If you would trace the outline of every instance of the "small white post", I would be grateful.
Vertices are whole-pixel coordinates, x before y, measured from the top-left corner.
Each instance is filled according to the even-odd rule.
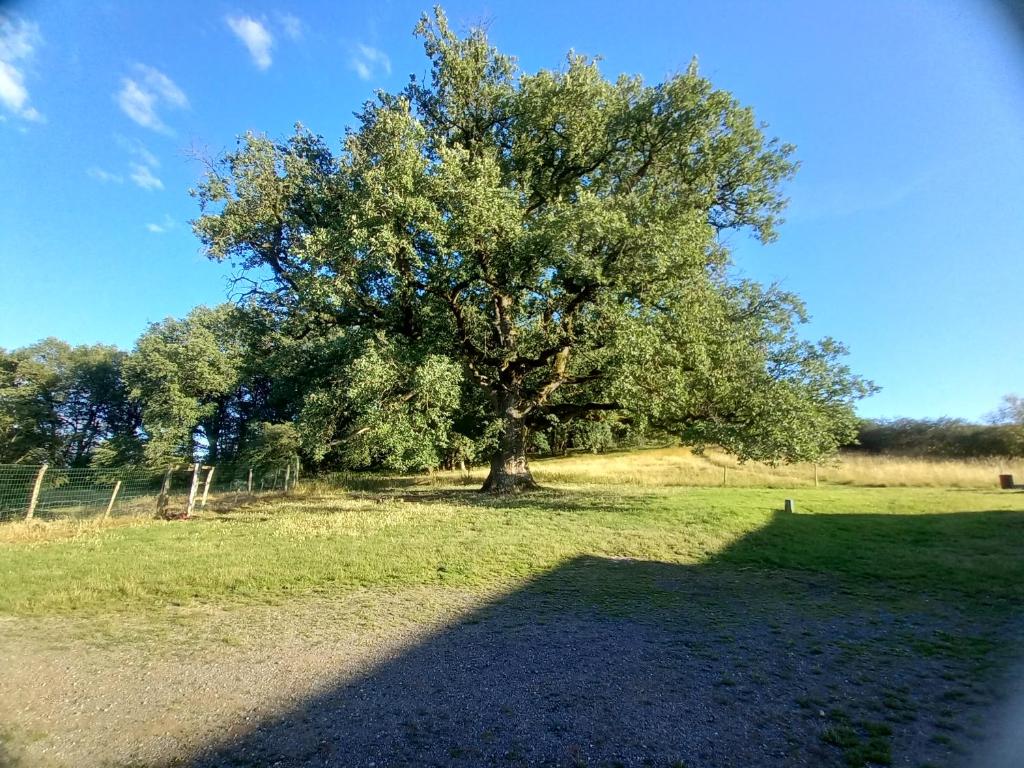
[[[818,465],[816,463],[814,466],[814,484],[817,489],[818,485],[819,487]]]
[[[191,517],[195,504],[199,483],[200,463],[193,464],[193,473],[187,505],[185,513],[186,518]]]
[[[203,493],[201,501],[201,509],[205,509],[211,483],[215,470],[215,466],[211,466],[206,476],[205,480]]]
[[[289,462],[286,466],[283,490],[287,493],[289,489],[289,484],[291,477],[291,463]]]
[[[253,491],[253,472],[252,468],[249,468],[248,473],[247,494],[251,495]]]
[[[109,501],[102,519],[107,519],[111,512],[120,489],[122,484],[122,480],[117,480],[115,484]]]
[[[48,468],[48,464],[44,463],[39,469],[35,480],[28,507],[25,520],[32,520],[37,505],[43,479]]]

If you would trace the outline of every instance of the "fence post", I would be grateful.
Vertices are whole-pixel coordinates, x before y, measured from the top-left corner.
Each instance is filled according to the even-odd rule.
[[[814,484],[816,488],[819,486],[818,467],[817,463],[814,466]]]
[[[211,483],[216,467],[211,465],[205,479],[203,494],[201,501],[201,509],[205,509],[206,504]]]
[[[162,482],[161,488],[157,503],[157,515],[161,517],[166,517],[172,478],[174,468],[172,466],[167,469]]]
[[[37,505],[43,479],[49,465],[45,463],[41,465],[36,477],[29,503],[25,520],[32,520]]]
[[[199,474],[201,466],[198,462],[193,465],[193,472],[189,495],[185,515],[186,518],[190,517],[194,509],[199,482]]]
[[[723,482],[722,484],[724,488],[727,484],[727,467],[723,467]]]
[[[295,470],[293,482],[293,489],[299,480],[300,468],[300,459],[297,455],[295,458]]]
[[[111,512],[120,489],[122,484],[122,480],[117,480],[115,484],[109,501],[102,519],[107,519]]]
[[[249,468],[248,473],[247,493],[252,496],[253,489],[253,472],[252,468]]]
[[[291,476],[291,465],[290,461],[286,466],[284,482],[283,490],[286,494],[289,489],[289,483]]]

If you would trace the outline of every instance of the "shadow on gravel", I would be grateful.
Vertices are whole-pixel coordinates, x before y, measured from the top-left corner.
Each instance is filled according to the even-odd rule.
[[[881,763],[954,765],[976,750],[980,735],[969,724],[991,704],[982,692],[1000,674],[983,643],[961,644],[954,639],[992,632],[992,606],[980,605],[976,588],[904,613],[890,602],[849,596],[859,588],[912,595],[926,575],[933,586],[966,584],[956,572],[973,566],[994,585],[990,597],[1019,613],[1024,569],[1018,557],[996,566],[996,556],[1023,539],[1024,512],[991,512],[947,515],[776,515],[769,526],[734,543],[708,563],[694,566],[586,556],[572,560],[419,641],[415,646],[287,712],[225,736],[187,764],[197,768],[217,766],[689,766],[837,766]],[[957,723],[957,731],[943,730],[945,721]],[[971,563],[985,554],[988,566]]]

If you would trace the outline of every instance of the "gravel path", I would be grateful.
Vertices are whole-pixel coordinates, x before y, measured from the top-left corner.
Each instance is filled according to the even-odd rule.
[[[584,558],[510,595],[490,599],[442,588],[388,595],[366,592],[335,600],[307,599],[276,607],[185,611],[116,626],[105,639],[92,620],[6,620],[0,623],[0,764],[54,766],[440,766],[825,766],[844,766],[851,757],[880,763],[888,750],[892,766],[966,766],[978,751],[1008,668],[1003,648],[1020,633],[962,616],[953,605],[935,605],[897,613],[845,595],[822,579]],[[584,586],[630,580],[639,573],[660,597],[642,612],[628,610],[629,600],[595,604]]]

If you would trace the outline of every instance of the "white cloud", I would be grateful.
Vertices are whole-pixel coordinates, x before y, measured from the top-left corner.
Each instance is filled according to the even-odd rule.
[[[0,14],[0,105],[15,115],[27,121],[40,122],[44,121],[43,115],[35,108],[30,105],[30,96],[26,86],[23,65],[30,62],[42,39],[37,24],[20,19]]]
[[[367,81],[371,79],[372,73],[368,65],[357,59],[353,59],[351,63],[357,74],[362,80]]]
[[[304,26],[302,21],[297,17],[289,13],[278,13],[277,18],[286,37],[293,41],[298,41],[303,37],[304,31]]]
[[[119,147],[120,147],[146,165],[156,168],[160,166],[160,159],[153,153],[140,141],[136,139],[131,139],[119,134],[115,134],[114,138]]]
[[[155,234],[163,234],[175,228],[176,224],[172,218],[168,215],[166,213],[160,223],[155,223],[152,222],[145,225],[148,231]]]
[[[131,172],[130,178],[139,187],[147,191],[159,190],[164,188],[163,182],[158,177],[153,174],[152,170],[149,166],[139,163],[133,163],[130,163]]]
[[[356,45],[356,51],[350,59],[350,65],[356,72],[360,79],[368,81],[382,71],[385,76],[391,74],[391,63],[389,57],[382,51],[376,48],[361,43]]]
[[[188,100],[183,91],[167,76],[155,68],[140,64],[136,68],[142,75],[147,86],[156,91],[165,102],[175,107],[183,108],[188,106]]]
[[[171,129],[165,124],[159,112],[162,107],[180,109],[188,107],[188,99],[182,90],[166,75],[153,67],[139,64],[135,66],[136,76],[122,78],[121,88],[115,97],[123,112],[139,125],[163,133],[172,133]]]
[[[122,176],[105,170],[96,166],[92,166],[85,171],[90,177],[104,183],[110,183],[121,184],[124,180]]]
[[[248,49],[249,53],[258,69],[265,70],[271,66],[272,62],[271,52],[274,42],[271,34],[263,23],[247,16],[228,16],[225,20],[232,31]]]

